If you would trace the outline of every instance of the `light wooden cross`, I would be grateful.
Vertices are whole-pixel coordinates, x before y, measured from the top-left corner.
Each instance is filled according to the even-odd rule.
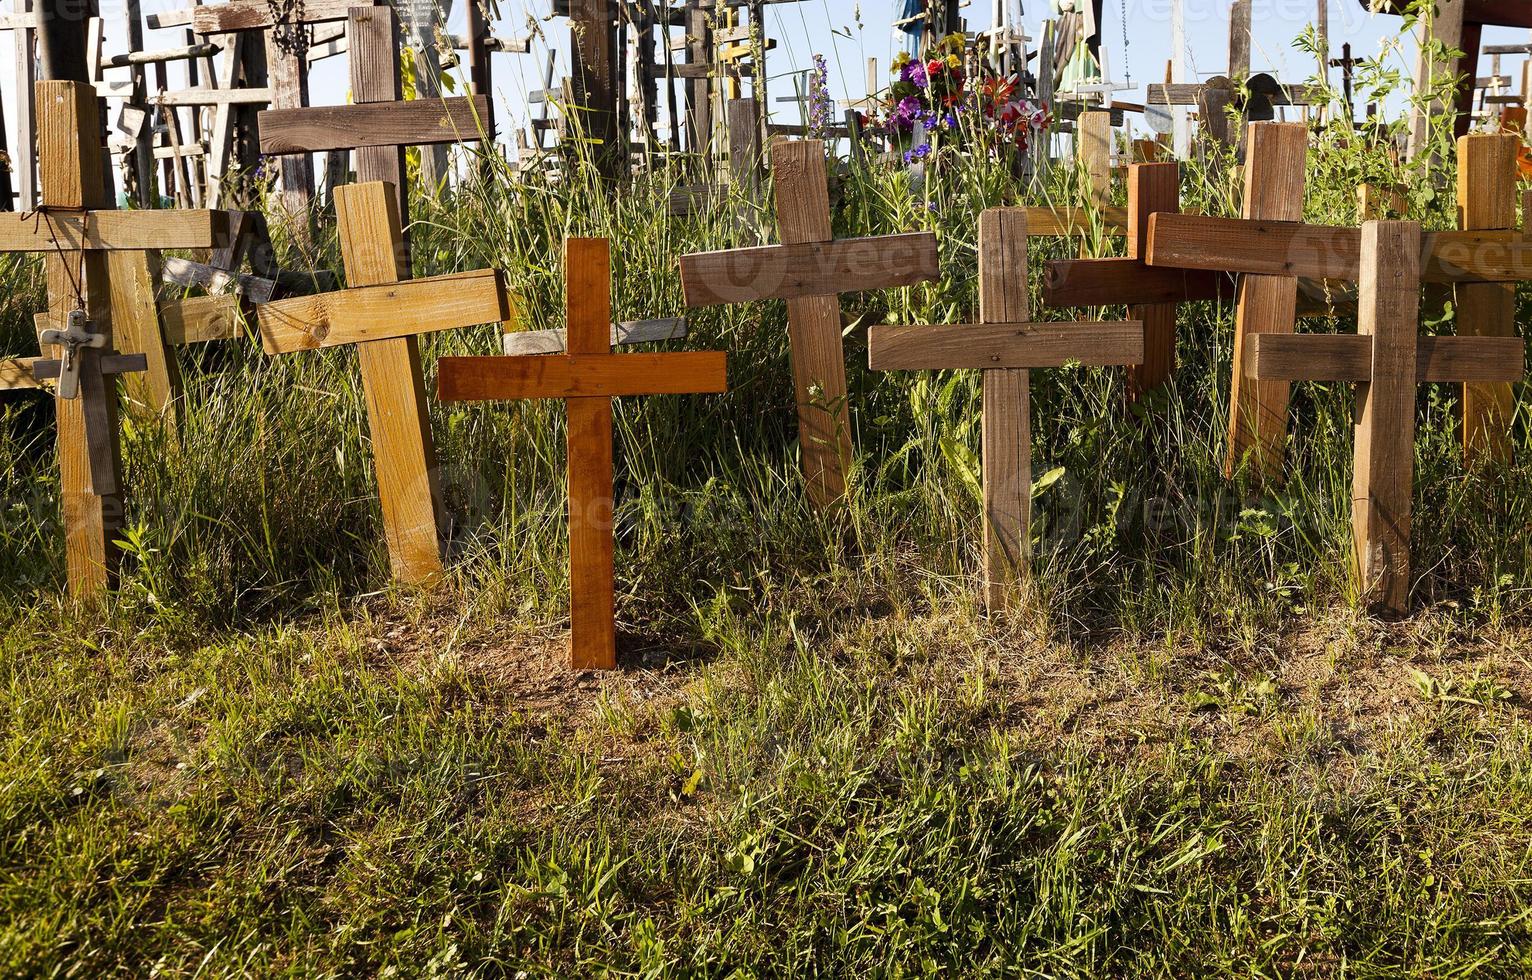
[[[681,257],[681,271],[685,301],[690,307],[771,299],[786,299],[790,348],[799,421],[800,454],[809,498],[816,507],[830,507],[843,497],[852,444],[846,408],[847,392],[839,293],[903,286],[937,278],[939,271],[936,238],[931,232],[919,232],[858,239],[833,239],[823,141],[779,140],[770,147],[781,245],[697,253]]]
[[[1350,381],[1358,384],[1352,497],[1354,555],[1361,593],[1368,603],[1401,613],[1408,605],[1417,385],[1424,382],[1509,383],[1524,377],[1525,346],[1517,337],[1418,337],[1417,330],[1422,264],[1422,238],[1419,225],[1409,221],[1366,222],[1360,233],[1358,334],[1253,335],[1238,369],[1249,378],[1294,381]]]
[[[87,599],[112,585],[118,558],[115,541],[122,522],[116,392],[105,378],[122,371],[142,371],[144,360],[114,351],[112,326],[125,315],[115,307],[113,294],[124,284],[112,279],[114,254],[164,248],[210,248],[221,243],[225,222],[221,211],[110,211],[97,136],[100,132],[97,95],[88,84],[44,80],[35,86],[41,206],[35,214],[0,214],[0,252],[45,252],[50,313],[44,318],[44,329],[66,333],[68,342],[57,347],[60,380],[57,413],[61,500],[66,541],[68,587],[72,595]],[[78,397],[65,397],[77,386]]]
[[[1129,373],[1129,395],[1134,399],[1168,382],[1175,369],[1177,305],[1182,302],[1212,299],[1233,295],[1232,279],[1223,273],[1148,267],[1143,261],[1150,215],[1157,212],[1179,212],[1179,165],[1175,163],[1131,164],[1128,170],[1127,256],[1048,261],[1042,294],[1044,303],[1053,307],[1128,305],[1130,318],[1144,323],[1144,363],[1133,365]]]
[[[258,115],[261,153],[272,155],[304,154],[332,150],[357,150],[356,167],[358,182],[384,181],[392,184],[398,193],[397,210],[407,225],[408,201],[404,164],[405,146],[442,144],[481,140],[490,120],[488,95],[403,101],[400,77],[396,15],[391,7],[354,5],[348,12],[352,105],[266,110]]]
[[[509,357],[444,357],[438,361],[439,397],[444,401],[506,400],[532,398],[564,398],[568,415],[568,469],[571,617],[571,664],[578,669],[610,669],[616,666],[613,549],[613,457],[612,398],[619,396],[724,392],[726,388],[726,355],[721,351],[613,354],[608,344],[611,319],[609,243],[604,239],[573,239],[565,242],[568,354]]]
[[[1257,123],[1251,126],[1244,220],[1159,213],[1151,216],[1147,265],[1155,268],[1243,273],[1238,287],[1234,355],[1236,365],[1243,362],[1245,348],[1256,333],[1292,334],[1296,316],[1296,287],[1301,279],[1357,281],[1359,230],[1299,224],[1307,130],[1300,124]],[[1460,230],[1425,233],[1424,282],[1457,285],[1460,335],[1514,336],[1513,283],[1532,280],[1532,245],[1514,225],[1514,137],[1471,135],[1460,140],[1461,171],[1478,182],[1460,186]],[[1248,458],[1257,477],[1280,479],[1288,422],[1289,384],[1279,378],[1252,378],[1236,370],[1231,389],[1230,450],[1225,464],[1230,475]],[[1468,380],[1463,389],[1465,459],[1508,458],[1511,447],[1506,434],[1514,406],[1510,385]]]
[[[358,354],[368,413],[382,514],[393,576],[404,583],[423,583],[433,581],[441,571],[440,531],[441,493],[427,409],[418,340],[420,334],[484,324],[499,324],[511,318],[510,304],[498,271],[482,270],[412,280],[407,262],[396,187],[382,181],[338,187],[335,192],[339,236],[349,289],[276,301],[257,306],[257,324],[266,353],[275,354],[354,345]]]
[[[980,214],[978,250],[980,322],[976,324],[873,326],[869,332],[869,367],[880,371],[978,369],[982,371],[982,440],[984,547],[984,599],[991,612],[1011,606],[1017,595],[1016,584],[1029,578],[1031,498],[1031,449],[1028,369],[1077,364],[1099,366],[1141,363],[1144,353],[1144,323],[1137,321],[1101,322],[1030,322],[1027,277],[1027,210],[1023,208],[988,209]]]

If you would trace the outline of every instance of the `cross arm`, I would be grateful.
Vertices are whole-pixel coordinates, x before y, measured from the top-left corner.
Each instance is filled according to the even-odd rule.
[[[928,325],[876,325],[869,329],[869,368],[877,371],[1063,367],[1070,364],[1101,366],[1141,363],[1144,357],[1143,321],[1112,321],[1106,322],[1010,322]]]
[[[99,362],[101,373],[109,375],[147,371],[147,356],[141,352],[128,354],[114,353],[101,355]],[[31,363],[32,376],[39,381],[58,379],[62,370],[62,361],[55,359],[36,359]]]
[[[1234,280],[1226,273],[1214,270],[1198,270],[1161,266],[1149,266],[1136,258],[1110,258],[1055,260],[1046,262],[1042,293],[1043,302],[1052,307],[1115,305],[1148,305],[1234,298]]]
[[[89,250],[132,250],[223,247],[230,233],[227,212],[216,210],[89,210],[69,212],[0,213],[0,252],[39,252]]]
[[[1152,266],[1356,281],[1360,274],[1361,229],[1278,221],[1211,217],[1158,212],[1150,216],[1146,264]],[[1517,230],[1435,231],[1422,236],[1422,282],[1506,282],[1532,279],[1532,247]]]
[[[668,353],[537,355],[509,357],[445,357],[438,360],[438,392],[442,401],[502,400],[544,398],[608,397],[639,395],[718,393],[726,391],[726,353],[710,351]]]
[[[267,354],[287,353],[501,322],[510,318],[510,305],[498,270],[478,270],[448,275],[386,283],[276,301],[256,306],[256,322]]]
[[[1373,356],[1373,336],[1350,334],[1291,334],[1257,333],[1248,336],[1242,368],[1245,376],[1258,380],[1364,382],[1370,381]],[[1417,340],[1416,373],[1418,382],[1513,382],[1524,377],[1525,345],[1520,338],[1429,336]]]
[[[611,325],[610,340],[611,345],[629,345],[681,339],[687,335],[687,324],[685,318],[666,318],[615,323]],[[557,354],[567,351],[567,332],[563,327],[544,330],[505,332],[502,337],[502,354],[509,355]]]
[[[688,307],[769,299],[788,299],[903,286],[934,279],[940,274],[935,235],[927,231],[857,239],[759,247],[688,254],[681,259],[682,288]]]
[[[482,140],[491,117],[488,96],[480,96],[266,110],[259,114],[260,152],[273,155],[314,152],[382,146],[425,145]]]
[[[33,357],[22,358],[0,358],[0,390],[34,389],[43,387],[33,373],[33,366],[40,359]]]
[[[229,2],[197,7],[191,11],[190,23],[193,31],[200,34],[212,34],[261,29],[273,26],[277,7],[262,0],[232,0]],[[350,7],[372,6],[364,0],[306,0],[299,6],[297,20],[304,24],[341,20],[346,20]]]

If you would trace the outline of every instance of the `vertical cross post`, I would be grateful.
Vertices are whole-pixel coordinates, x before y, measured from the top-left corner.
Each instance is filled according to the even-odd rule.
[[[1302,123],[1250,123],[1242,218],[1297,222],[1302,219],[1308,130]],[[1232,382],[1226,474],[1231,477],[1248,458],[1258,477],[1275,479],[1281,474],[1290,386],[1281,380],[1255,381],[1235,371]],[[1247,336],[1260,332],[1292,333],[1295,324],[1297,283],[1295,276],[1245,276],[1239,281],[1234,346],[1235,364],[1241,363]]]
[[[1130,165],[1128,176],[1128,223],[1126,248],[1128,257],[1141,262],[1147,249],[1149,215],[1159,211],[1179,212],[1179,163],[1146,163]],[[1144,363],[1133,365],[1129,371],[1129,397],[1135,400],[1147,392],[1168,382],[1174,373],[1177,312],[1176,303],[1130,305],[1128,312],[1129,319],[1142,321],[1144,325]]]
[[[1079,155],[1087,180],[1087,191],[1090,203],[1098,209],[1106,206],[1109,200],[1111,185],[1110,154],[1112,129],[1110,111],[1090,110],[1080,113],[1076,124],[1079,143]]]
[[[1515,228],[1518,138],[1511,134],[1472,134],[1458,138],[1457,206],[1459,228],[1466,230],[1507,229]],[[1515,405],[1510,384],[1465,384],[1462,394],[1464,457],[1469,461],[1486,460],[1509,461],[1511,454],[1510,425]],[[1515,283],[1466,283],[1457,285],[1457,334],[1471,336],[1515,336]]]

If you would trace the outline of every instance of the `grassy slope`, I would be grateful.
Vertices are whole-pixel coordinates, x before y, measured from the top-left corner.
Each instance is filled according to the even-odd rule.
[[[1038,473],[1063,470],[1040,494],[1041,614],[990,624],[974,610],[976,387],[971,376],[869,376],[858,331],[848,341],[860,461],[852,507],[828,522],[804,512],[797,483],[780,305],[693,314],[694,344],[732,350],[729,397],[628,400],[619,412],[620,598],[626,670],[572,679],[562,669],[562,414],[552,405],[434,408],[454,529],[453,582],[434,596],[387,592],[353,360],[345,353],[266,360],[243,346],[188,356],[189,410],[177,440],[142,425],[128,432],[130,554],[123,589],[110,610],[79,619],[50,599],[61,577],[44,403],[10,402],[0,433],[0,669],[5,695],[0,801],[0,972],[318,972],[769,973],[1309,974],[1522,975],[1532,967],[1528,909],[1532,808],[1528,747],[1531,464],[1467,475],[1456,465],[1450,388],[1421,394],[1417,617],[1391,626],[1351,612],[1345,560],[1350,392],[1303,385],[1290,481],[1265,495],[1219,478],[1231,310],[1207,305],[1185,311],[1178,385],[1137,415],[1122,412],[1113,373],[1069,369],[1035,376]],[[534,327],[559,317],[558,241],[566,233],[613,235],[621,317],[679,313],[676,255],[769,234],[770,215],[667,221],[662,184],[606,200],[582,186],[516,188],[494,178],[425,215],[416,236],[418,274],[496,263],[513,271]],[[943,283],[847,300],[852,316],[914,322],[958,318],[972,308],[974,214],[1015,194],[997,170],[954,168],[919,190],[892,176],[847,181],[836,214],[842,235],[934,227],[942,240]],[[1349,185],[1391,165],[1333,144],[1312,161],[1311,217],[1344,220]],[[1188,167],[1187,201],[1216,212],[1232,206],[1233,176]],[[37,301],[35,269],[17,269],[5,316],[14,331]],[[488,331],[432,339],[431,353],[493,350]],[[1439,226],[1447,211],[1419,182],[1411,207]],[[1532,452],[1524,413],[1516,422],[1522,461]],[[1033,261],[1074,247],[1040,242]]]

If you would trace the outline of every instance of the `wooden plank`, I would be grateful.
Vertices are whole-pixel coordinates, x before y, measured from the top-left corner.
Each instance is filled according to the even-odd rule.
[[[174,354],[163,339],[156,296],[160,278],[157,253],[148,251],[113,251],[107,257],[113,335],[118,349],[126,353],[143,353],[146,358],[146,370],[123,377],[122,389],[131,411],[141,419],[157,419],[173,430],[177,427],[182,391],[181,378]]]
[[[726,390],[726,355],[720,351],[658,353],[537,355],[492,358],[478,357],[443,357],[438,364],[452,368],[440,371],[439,389],[442,400],[505,400],[535,398],[579,398],[719,392]]]
[[[614,506],[612,406],[608,397],[580,397],[567,400],[568,426],[566,455],[569,500],[571,616],[570,658],[575,669],[613,669],[616,664],[613,535]],[[608,329],[611,321],[609,244],[606,240],[570,238],[565,242],[566,318],[570,355],[609,356]],[[553,360],[527,359],[534,364],[556,363],[567,358]]]
[[[1252,335],[1246,349],[1243,371],[1247,378],[1366,383],[1371,375],[1373,342],[1370,336],[1347,334]],[[1416,383],[1479,382],[1513,382],[1524,376],[1525,347],[1518,338],[1477,338],[1425,336],[1417,339]]]
[[[1359,228],[1302,224],[1295,221],[1260,221],[1162,213],[1151,217],[1148,265],[1170,268],[1238,272],[1256,275],[1356,281],[1359,277],[1361,232]],[[1532,280],[1532,245],[1515,229],[1441,231],[1422,234],[1422,281],[1433,283],[1494,283]]]
[[[799,419],[799,448],[809,500],[821,509],[836,505],[845,496],[845,476],[852,454],[839,300],[837,295],[801,295],[787,300],[790,351]],[[778,141],[770,149],[780,238],[785,246],[830,243],[832,236],[824,142],[820,141]],[[919,244],[911,240],[894,268],[911,275],[921,269]],[[879,250],[865,255],[868,262],[887,261],[889,254]],[[934,261],[924,266],[934,272]],[[759,276],[763,270],[749,266]],[[734,277],[728,283],[745,281]]]
[[[1179,212],[1179,163],[1131,164],[1128,175],[1128,209],[1130,217],[1127,238],[1127,256],[1141,261],[1147,251],[1150,215],[1157,212]],[[1144,360],[1130,367],[1128,374],[1128,391],[1130,400],[1136,400],[1148,391],[1166,384],[1174,373],[1177,315],[1175,303],[1133,304],[1128,311],[1129,319],[1143,322]]]
[[[929,325],[875,325],[869,329],[869,367],[874,370],[931,370],[1064,367],[1068,365],[1105,366],[1138,363],[1144,355],[1143,328],[1141,321],[1107,321],[1103,322],[1011,322]]]
[[[392,7],[355,7],[347,21],[352,51],[348,66],[354,101],[369,112],[378,112],[377,103],[390,108],[404,103],[398,38],[398,19]],[[357,147],[356,180],[360,183],[383,181],[394,187],[397,208],[404,231],[402,241],[404,252],[401,263],[407,270],[410,266],[410,215],[405,148],[399,140],[391,144]],[[433,77],[426,85],[433,88],[437,80]]]
[[[1249,125],[1242,218],[1299,222],[1302,216],[1308,129],[1303,123],[1261,123]],[[1257,475],[1275,480],[1281,473],[1289,394],[1287,383],[1274,381],[1248,381],[1236,370],[1232,377],[1226,474],[1231,477],[1248,458]],[[1242,363],[1244,342],[1250,334],[1261,332],[1292,333],[1296,312],[1296,279],[1292,276],[1246,276],[1239,283],[1235,322],[1234,363]],[[1151,240],[1146,260],[1153,264],[1158,237],[1153,230],[1157,222],[1177,216],[1161,214],[1151,217]]]
[[[208,88],[196,87],[187,89],[166,91],[156,94],[152,101],[156,104],[173,107],[190,106],[220,106],[254,104],[269,104],[274,96],[270,87]]]
[[[1086,182],[1086,192],[1093,208],[1103,208],[1109,199],[1111,188],[1110,152],[1112,131],[1110,113],[1102,111],[1087,111],[1080,114],[1077,125],[1076,138],[1080,163],[1083,168]]]
[[[1416,350],[1420,280],[1420,229],[1413,222],[1370,222],[1363,227],[1361,279],[1359,285],[1359,333],[1372,337],[1371,378],[1361,391],[1354,452],[1353,499],[1353,535],[1361,592],[1365,600],[1400,613],[1407,607],[1410,569],[1409,557],[1414,458]]]
[[[486,269],[413,280],[389,281],[337,291],[274,301],[256,307],[257,327],[267,354],[279,354],[410,336],[507,320],[509,312],[499,271]]]
[[[190,297],[177,301],[168,301],[160,304],[160,325],[165,344],[173,347],[218,340],[241,339],[244,335],[242,309],[240,297],[233,295]]]
[[[430,426],[417,339],[396,331],[369,329],[365,321],[351,321],[356,339],[370,341],[357,344],[385,531],[393,576],[406,584],[434,583],[441,574],[440,520],[443,510],[439,473]],[[410,274],[403,261],[402,228],[394,189],[383,182],[336,187],[334,197],[344,264],[352,294],[372,286],[375,299],[408,284],[397,282]],[[497,274],[469,276],[448,286],[421,279],[436,296],[437,309],[450,319],[451,311],[495,321],[503,318],[503,295]],[[389,303],[373,310],[374,318],[392,320],[404,306]],[[480,292],[478,299],[463,306],[456,303],[461,293]],[[493,283],[494,300],[482,295],[486,283]],[[422,295],[417,315],[425,313],[430,300]]]
[[[41,389],[46,386],[32,375],[33,365],[39,358],[28,357],[24,358],[0,358],[0,390]]]
[[[1066,237],[1091,235],[1098,229],[1108,236],[1121,236],[1127,233],[1127,212],[1125,208],[1114,206],[1104,206],[1094,212],[1081,208],[1071,208],[1060,210],[1048,207],[1035,206],[1028,208],[1028,232],[1030,237]]]
[[[82,350],[79,397],[55,400],[62,517],[65,531],[67,580],[71,597],[91,602],[115,583],[119,554],[117,546],[124,513],[120,480],[121,469],[117,398],[114,389],[99,369],[101,350]],[[76,210],[109,208],[102,154],[96,152],[96,134],[101,132],[96,94],[88,84],[64,81],[38,81],[36,88],[40,202],[44,207]],[[88,318],[99,331],[110,331],[110,303],[105,255],[99,253],[77,252],[45,256],[49,309],[71,310],[81,299]]]
[[[935,279],[939,273],[936,237],[927,231],[858,239],[796,243],[690,254],[682,257],[681,268],[684,299],[689,307],[770,299],[793,299],[897,287]]]
[[[1457,203],[1459,228],[1470,231],[1513,229],[1516,222],[1519,137],[1511,133],[1466,135],[1458,139]],[[1515,411],[1515,398],[1511,384],[1465,383],[1462,394],[1464,459],[1469,465],[1485,461],[1509,462],[1512,457],[1511,421]],[[1492,337],[1516,337],[1514,284],[1462,284],[1457,287],[1457,333],[1461,336]],[[1527,278],[1532,278],[1532,248],[1527,249]]]
[[[1232,300],[1235,296],[1235,281],[1231,275],[1221,271],[1152,266],[1133,258],[1110,258],[1053,260],[1045,263],[1042,292],[1043,303],[1051,307],[1169,304],[1205,300]]]
[[[277,280],[250,274],[232,274],[206,263],[199,263],[176,257],[164,257],[161,263],[163,281],[190,288],[199,287],[215,293],[236,288],[247,302],[257,304],[266,303],[272,299],[278,284]]]
[[[143,353],[127,354],[103,353],[98,358],[98,373],[105,375],[128,375],[144,371],[147,366],[147,359]],[[44,359],[39,358],[32,362],[33,377],[40,382],[49,381],[56,382],[62,371],[62,361],[54,358]]]
[[[260,149],[263,154],[280,154],[374,147],[384,147],[477,141],[485,138],[480,125],[489,119],[488,96],[476,96],[441,99],[268,110],[259,113]]]
[[[1016,584],[1027,577],[1030,559],[1031,461],[1029,376],[1025,369],[984,369],[982,376],[982,428],[981,432],[984,562],[983,594],[987,609],[994,612],[1010,607],[1017,594]],[[1026,322],[1030,317],[1027,269],[1028,212],[1024,207],[981,211],[978,232],[979,314],[982,323]]]
[[[614,346],[666,341],[684,338],[688,334],[685,318],[669,318],[616,323],[611,325],[610,342]],[[510,356],[539,355],[562,353],[566,351],[566,331],[561,328],[534,331],[510,330],[502,334],[502,354]]]
[[[116,211],[112,210],[93,210],[82,213],[43,211],[32,214],[0,213],[0,252],[43,252],[85,250],[130,250],[216,247],[228,236],[226,213],[219,211],[194,210]]]
[[[213,34],[262,29],[274,26],[276,7],[261,0],[232,0],[227,3],[196,7],[192,10],[190,23],[193,31],[199,34]],[[341,20],[345,20],[350,8],[366,5],[365,0],[305,0],[301,8],[301,22],[307,24]],[[163,24],[165,15],[160,15]]]

